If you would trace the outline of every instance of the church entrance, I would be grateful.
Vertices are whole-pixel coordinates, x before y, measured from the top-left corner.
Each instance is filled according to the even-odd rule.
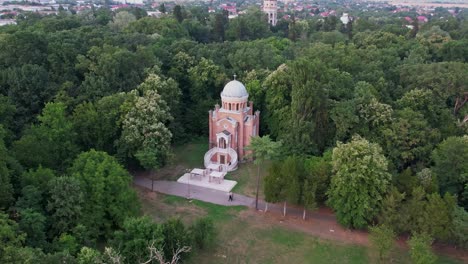
[[[225,149],[227,144],[226,145],[226,140],[224,138],[220,138],[218,143],[218,147],[224,149]]]
[[[220,164],[225,164],[226,163],[225,156],[226,155],[220,155]]]

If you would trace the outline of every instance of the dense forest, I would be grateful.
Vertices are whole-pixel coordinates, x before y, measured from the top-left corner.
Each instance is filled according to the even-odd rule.
[[[42,16],[32,13],[18,18],[18,24],[0,27],[0,263],[120,263],[140,263],[158,255],[170,259],[185,246],[202,251],[214,236],[213,223],[202,218],[189,227],[175,219],[157,225],[146,217],[140,217],[139,204],[128,168],[157,169],[163,167],[170,157],[171,146],[208,133],[208,110],[218,103],[221,90],[234,74],[246,85],[251,99],[261,112],[261,133],[266,147],[274,141],[277,155],[263,158],[272,160],[264,185],[266,201],[300,205],[310,210],[324,204],[333,208],[340,223],[351,228],[379,227],[400,234],[421,234],[435,240],[463,247],[468,246],[468,70],[468,18],[461,13],[454,18],[441,8],[428,23],[406,28],[400,14],[377,19],[363,15],[344,26],[337,17],[281,20],[276,27],[269,27],[261,11],[253,7],[237,18],[229,20],[226,12],[212,13],[201,7],[180,7],[160,18],[148,17],[142,9],[128,8],[113,12],[104,8],[73,14],[63,11],[58,15]],[[180,257],[185,258],[191,253],[182,251]]]

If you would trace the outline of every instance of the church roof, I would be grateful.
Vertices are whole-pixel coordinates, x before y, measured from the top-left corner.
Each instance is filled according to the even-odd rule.
[[[236,80],[232,80],[226,84],[221,94],[221,96],[226,97],[235,97],[239,98],[248,96],[248,93],[244,85],[240,82]]]

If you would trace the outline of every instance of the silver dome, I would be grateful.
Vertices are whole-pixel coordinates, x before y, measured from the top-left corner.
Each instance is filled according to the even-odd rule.
[[[236,80],[232,80],[226,84],[222,92],[221,91],[221,96],[226,97],[235,97],[240,98],[248,96],[248,93],[244,85],[240,82]]]

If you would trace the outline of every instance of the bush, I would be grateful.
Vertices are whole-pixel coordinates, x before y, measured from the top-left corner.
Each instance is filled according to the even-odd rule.
[[[436,262],[436,255],[432,252],[431,247],[433,240],[429,235],[425,234],[414,234],[408,242],[410,249],[410,256],[413,264],[431,264]]]
[[[370,234],[369,239],[371,243],[371,247],[378,252],[379,261],[384,262],[388,259],[394,247],[395,240],[396,236],[393,230],[389,227],[385,225],[381,225],[379,226],[375,226],[370,228]]]
[[[203,218],[199,219],[191,226],[190,231],[194,242],[193,246],[199,249],[204,249],[210,247],[213,242],[216,235],[214,226],[213,221],[209,218]]]

